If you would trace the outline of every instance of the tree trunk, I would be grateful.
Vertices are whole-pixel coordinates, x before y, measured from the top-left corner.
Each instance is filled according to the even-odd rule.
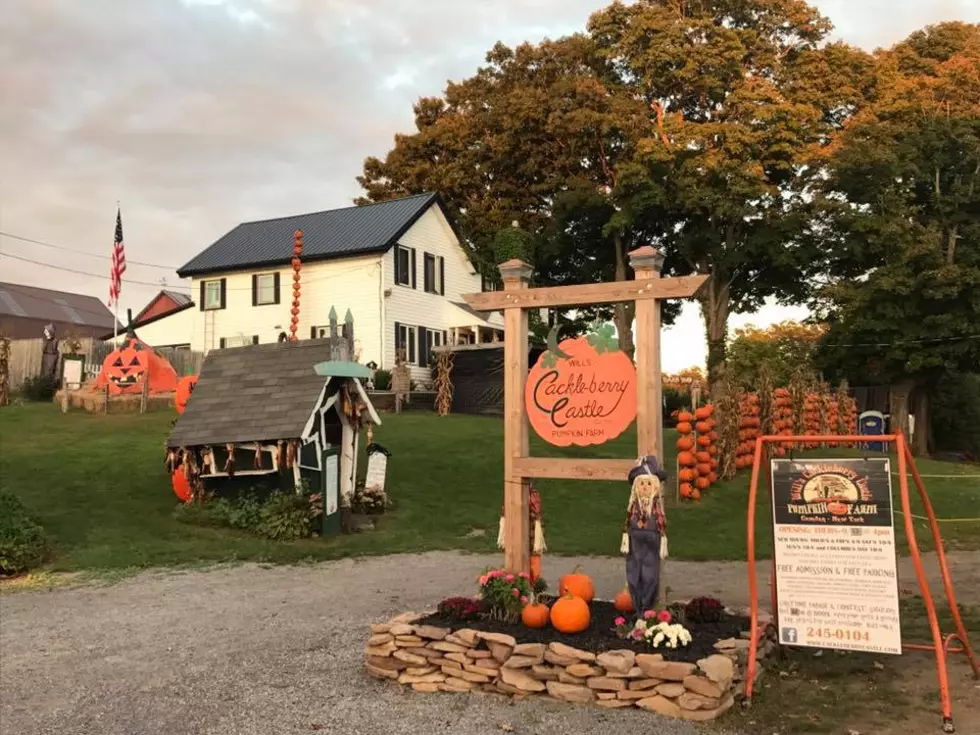
[[[709,385],[713,386],[720,377],[719,368],[724,364],[726,356],[727,322],[729,316],[730,302],[730,285],[719,280],[713,274],[700,301],[703,316],[705,324],[708,351],[707,358],[707,365]]]
[[[909,399],[914,383],[911,379],[891,384],[889,391],[889,410],[890,414],[889,431],[893,433],[902,432],[907,438],[909,434]]]
[[[926,457],[929,453],[930,419],[929,406],[929,390],[927,385],[919,385],[913,393],[913,411],[915,419],[915,429],[911,441],[911,447],[913,454],[917,457]]]
[[[635,302],[621,302],[614,305],[614,322],[617,332],[620,349],[633,359],[634,355],[634,344],[632,327],[635,311]],[[615,281],[627,281],[627,258],[621,233],[617,232],[614,236],[615,254]]]

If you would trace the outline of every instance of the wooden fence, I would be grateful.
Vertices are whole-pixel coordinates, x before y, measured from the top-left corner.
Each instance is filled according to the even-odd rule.
[[[10,391],[17,391],[26,379],[36,376],[41,373],[44,339],[40,338],[11,340],[8,363]],[[77,354],[85,355],[85,380],[94,380],[98,374],[105,359],[114,348],[112,341],[104,341],[91,338],[82,338]],[[204,353],[181,349],[164,348],[156,351],[167,358],[179,376],[199,373],[204,357]],[[63,343],[58,346],[63,354],[68,352]]]

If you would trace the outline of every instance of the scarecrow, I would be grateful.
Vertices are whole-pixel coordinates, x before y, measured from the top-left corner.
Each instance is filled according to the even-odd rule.
[[[531,554],[530,559],[530,574],[532,583],[540,578],[541,568],[541,556],[547,549],[543,532],[541,498],[533,483],[529,483],[529,525]],[[505,549],[505,523],[502,509],[502,513],[499,523],[497,545],[499,549]]]
[[[43,377],[52,380],[56,379],[59,358],[58,341],[53,324],[49,323],[43,328],[42,366],[41,373]]]
[[[662,483],[666,478],[666,473],[662,470],[656,457],[651,455],[640,459],[637,465],[629,472],[628,479],[632,486],[621,543],[621,552],[626,555],[626,573],[628,589],[635,609],[640,612],[654,608],[660,581],[661,560],[667,558],[666,520],[662,502]]]

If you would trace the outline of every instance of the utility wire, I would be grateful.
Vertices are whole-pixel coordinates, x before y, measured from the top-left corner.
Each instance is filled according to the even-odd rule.
[[[0,236],[47,247],[67,252],[71,252],[88,256],[111,260],[112,255],[106,255],[75,249],[53,244],[38,240],[25,237],[2,231],[0,231]],[[127,264],[132,264],[163,269],[167,270],[176,271],[177,267],[137,261],[126,258]]]
[[[80,275],[104,279],[109,279],[110,275],[93,273],[55,265],[7,253],[0,252],[0,257],[6,257],[37,265]],[[161,288],[160,282],[150,282],[126,278],[123,283],[131,283],[151,286],[157,288]],[[169,286],[166,288],[178,288]],[[184,285],[183,288],[189,288]]]

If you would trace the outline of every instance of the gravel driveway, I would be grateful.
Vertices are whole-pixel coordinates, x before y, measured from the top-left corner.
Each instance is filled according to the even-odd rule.
[[[339,561],[298,567],[236,566],[202,571],[145,573],[114,585],[95,585],[0,595],[0,734],[31,735],[43,733],[180,735],[189,734],[402,733],[415,735],[481,733],[600,733],[642,730],[646,735],[702,733],[691,724],[634,711],[606,711],[539,700],[516,703],[491,695],[422,695],[367,678],[361,666],[367,624],[403,611],[427,609],[444,596],[472,591],[475,573],[501,558],[432,553]],[[745,604],[744,564],[671,561],[667,569],[674,595],[715,594],[729,602]],[[580,561],[600,581],[599,596],[610,597],[621,585],[623,570],[620,559],[550,559],[545,560],[544,576],[550,580]],[[977,604],[980,569],[953,554],[958,592],[965,603]],[[904,586],[914,583],[905,564]]]

